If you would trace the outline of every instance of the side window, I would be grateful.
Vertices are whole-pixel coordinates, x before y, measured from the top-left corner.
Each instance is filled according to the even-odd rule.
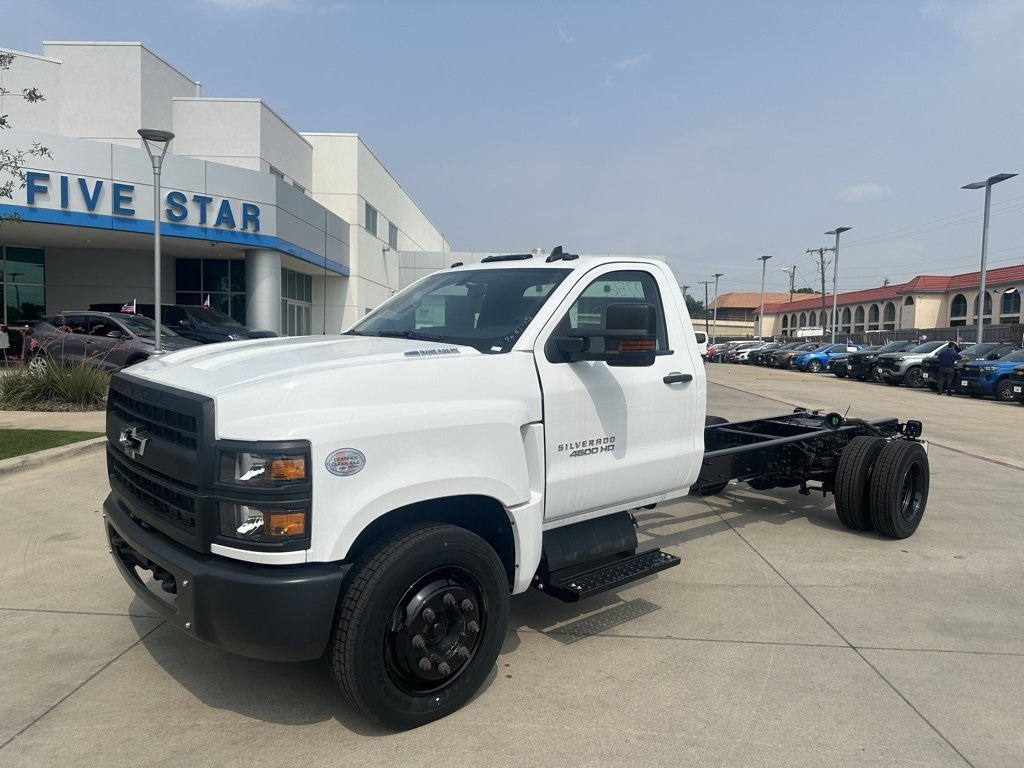
[[[163,322],[168,325],[176,326],[181,324],[181,322],[185,315],[184,311],[180,308],[176,306],[165,306],[163,309],[164,318]]]
[[[87,335],[90,331],[90,319],[88,316],[75,314],[64,314],[65,323],[72,333],[79,335]]]
[[[663,306],[655,279],[651,274],[641,271],[621,271],[606,274],[594,280],[583,292],[560,323],[562,329],[598,331],[604,330],[608,305],[630,303],[652,304],[655,308],[657,323],[657,336],[656,351],[661,352],[669,349]]]

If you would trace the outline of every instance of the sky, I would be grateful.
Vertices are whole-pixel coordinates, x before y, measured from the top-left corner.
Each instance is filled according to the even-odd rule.
[[[796,286],[820,286],[817,255],[806,251],[836,244],[828,229],[851,227],[840,239],[839,291],[903,282],[919,274],[955,274],[979,269],[985,192],[960,187],[999,173],[1024,172],[1024,0],[616,0],[476,0],[180,0],[168,4],[145,0],[0,0],[0,46],[39,54],[44,40],[138,41],[203,86],[204,96],[260,98],[297,130],[357,133],[457,251],[519,252],[562,245],[567,252],[663,255],[690,292],[703,299],[701,282],[720,272],[719,291],[760,290],[764,254],[766,291],[788,291],[790,268],[796,266]],[[992,187],[988,267],[1024,264],[1024,175]],[[831,289],[834,254],[827,253],[826,285]]]

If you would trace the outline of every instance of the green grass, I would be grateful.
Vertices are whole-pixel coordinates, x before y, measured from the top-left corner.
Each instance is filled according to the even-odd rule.
[[[53,430],[12,429],[0,429],[0,460],[68,444],[103,436],[101,432]]]

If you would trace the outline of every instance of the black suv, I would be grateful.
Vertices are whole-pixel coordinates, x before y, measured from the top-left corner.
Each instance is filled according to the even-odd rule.
[[[916,341],[895,341],[878,348],[862,350],[850,353],[847,359],[849,377],[862,381],[880,381],[880,377],[876,371],[877,359],[880,354],[894,352],[903,352],[916,346],[920,343]]]
[[[197,305],[161,304],[162,323],[184,337],[202,343],[209,343],[238,340],[275,337],[278,335],[272,331],[250,329],[216,309]],[[121,309],[121,305],[109,304],[92,304],[89,309],[116,313]],[[154,304],[137,304],[136,309],[137,313],[150,318],[154,316]]]
[[[1024,405],[1024,365],[1014,367],[1009,376],[1010,390],[1013,397],[1019,404]]]
[[[998,360],[1008,353],[1018,349],[1019,345],[1009,342],[985,342],[969,346],[960,352],[960,359],[956,366],[956,372],[966,363],[978,360]],[[937,389],[939,365],[936,356],[925,357],[921,364],[921,374],[925,385],[933,390]]]

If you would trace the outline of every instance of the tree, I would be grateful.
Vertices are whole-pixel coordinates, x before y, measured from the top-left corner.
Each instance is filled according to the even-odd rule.
[[[706,315],[706,309],[703,302],[687,294],[685,298],[688,312],[692,318],[704,318]]]
[[[814,294],[818,293],[812,288],[808,287],[804,287],[795,290],[794,293],[801,294]]]
[[[50,151],[38,142],[34,142],[30,149],[11,149],[0,146],[0,199],[12,199],[15,182],[23,189],[26,184],[26,176],[23,169],[27,158],[36,157],[51,157]],[[43,94],[36,88],[22,88],[20,96],[27,102],[34,103],[45,100]],[[0,51],[0,73],[9,70],[15,58],[15,53]],[[12,128],[8,120],[8,115],[0,113],[0,130]],[[0,84],[0,97],[10,95],[10,91]],[[5,217],[0,215],[0,221],[7,219],[17,219],[17,215]]]

